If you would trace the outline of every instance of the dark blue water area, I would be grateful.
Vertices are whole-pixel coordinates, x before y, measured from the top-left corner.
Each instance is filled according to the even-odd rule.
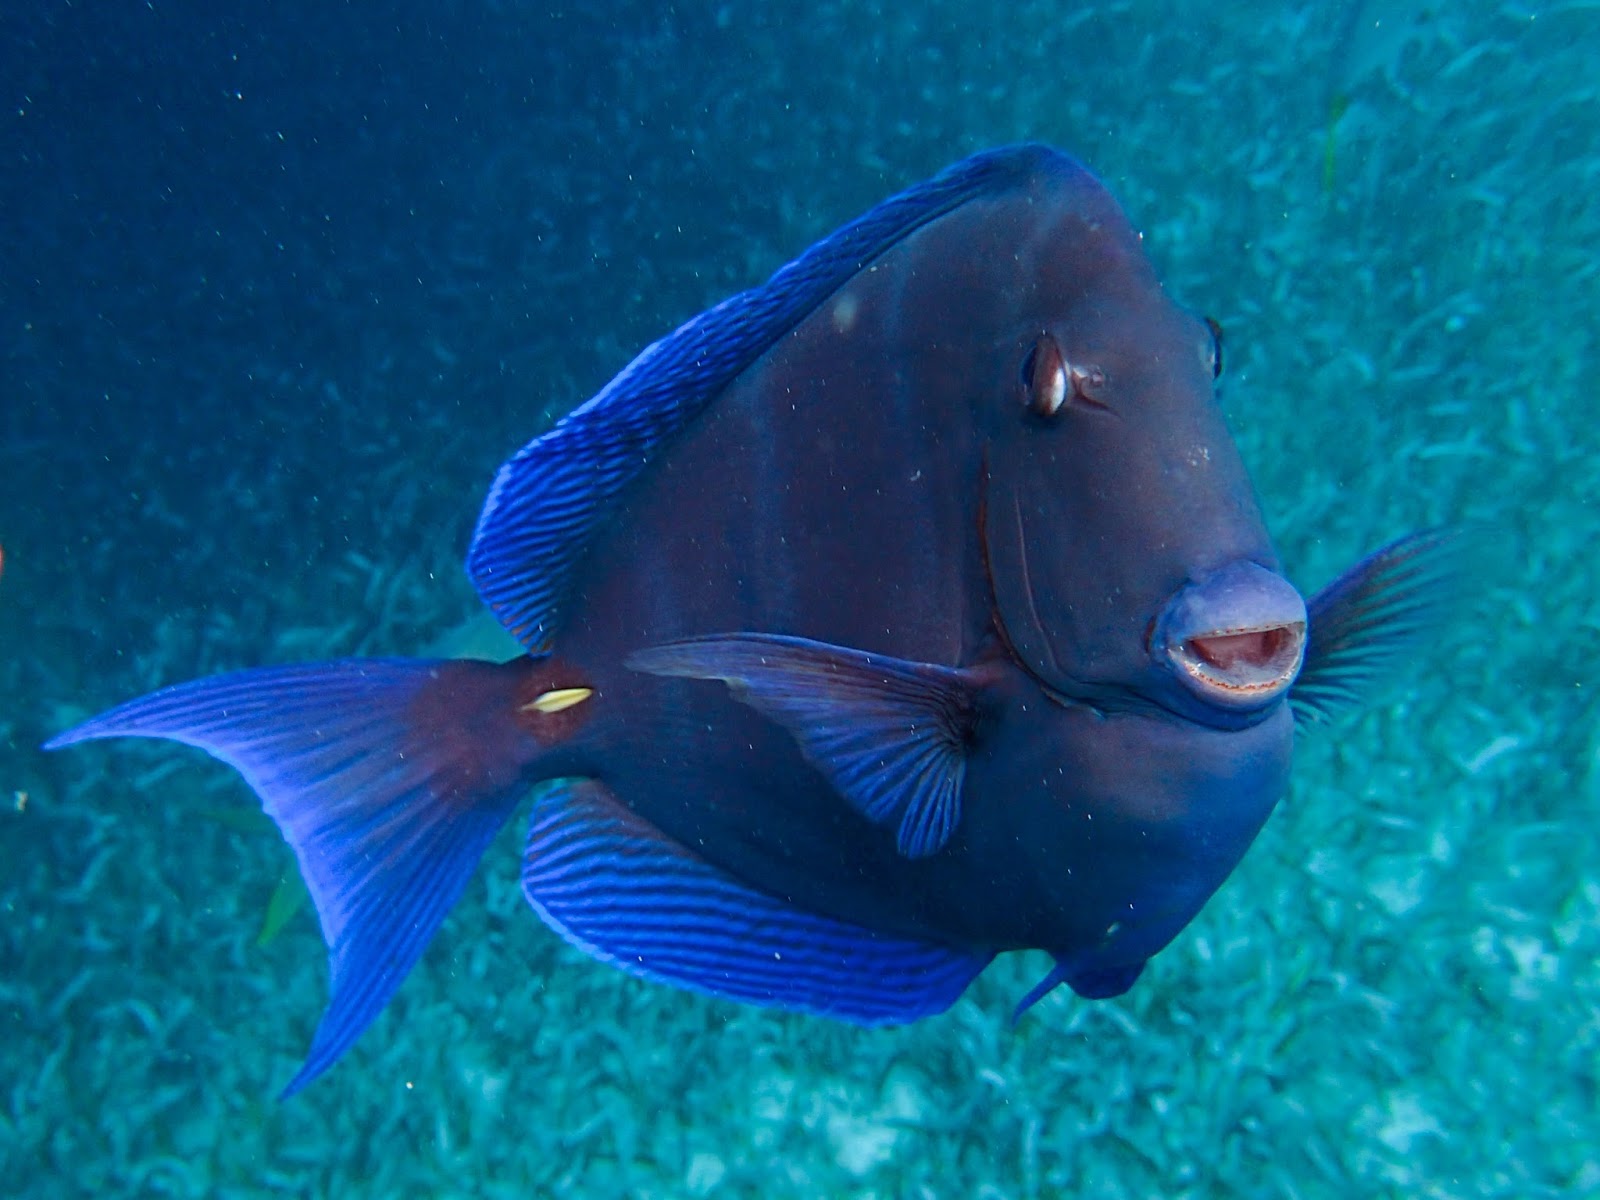
[[[1600,22],[1592,5],[861,4],[75,3],[47,0],[0,10],[0,1170],[10,1195],[1137,1196],[1600,1197],[1600,893],[1599,609],[1600,377]],[[596,965],[543,928],[516,886],[521,819],[498,842],[391,1008],[327,1077],[280,1103],[326,1000],[324,947],[281,840],[235,775],[190,750],[123,743],[45,755],[42,740],[124,697],[215,671],[348,654],[506,653],[460,567],[495,467],[678,323],[769,272],[881,198],[982,147],[1043,140],[1082,156],[1127,208],[1170,292],[1226,329],[1223,402],[1290,575],[1309,592],[1370,548],[1412,528],[1463,521],[1479,532],[1452,621],[1361,711],[1298,742],[1294,785],[1236,874],[1124,998],[1049,997],[1012,1029],[1011,1006],[1050,966],[1037,951],[1003,956],[946,1015],[875,1031],[682,993]]]
[[[548,347],[613,337],[619,354],[660,320],[653,310],[619,318],[594,281],[621,272],[646,284],[665,258],[642,253],[655,225],[644,190],[628,180],[634,123],[623,113],[606,139],[572,113],[605,114],[616,82],[606,48],[638,19],[620,11],[535,21],[476,7],[422,6],[414,10],[280,5],[247,14],[207,6],[110,9],[98,14],[48,6],[10,20],[4,207],[7,213],[6,360],[24,403],[8,405],[6,435],[23,450],[47,441],[76,447],[92,464],[96,451],[170,456],[191,496],[292,473],[304,504],[331,465],[305,449],[336,444],[368,459],[396,449],[384,439],[409,421],[494,423],[487,460],[467,469],[477,479],[503,447],[603,378],[611,363],[596,361],[581,380],[541,380],[538,365]],[[715,242],[715,224],[697,223],[688,261]],[[274,515],[298,525],[301,512]]]

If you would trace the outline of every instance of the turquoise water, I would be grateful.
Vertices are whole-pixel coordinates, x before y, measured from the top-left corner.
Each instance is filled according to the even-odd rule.
[[[955,4],[884,6],[594,6],[561,15],[506,4],[187,6],[36,6],[0,17],[0,1068],[0,1178],[17,1195],[1130,1196],[1600,1197],[1600,739],[1596,733],[1600,362],[1600,13],[1592,5],[1310,6]],[[308,910],[259,943],[289,855],[231,772],[173,747],[122,745],[44,757],[39,741],[104,705],[170,681],[261,662],[484,645],[459,560],[494,466],[668,327],[765,273],[880,197],[979,147],[1028,138],[1056,143],[1089,161],[1130,210],[1171,291],[1227,328],[1226,406],[1292,574],[1314,588],[1367,548],[1416,526],[1467,519],[1490,529],[1453,624],[1374,705],[1301,743],[1295,786],[1237,874],[1127,997],[1093,1004],[1053,994],[1012,1031],[1010,1005],[1047,967],[1042,954],[1002,958],[948,1014],[905,1029],[869,1031],[682,994],[589,963],[537,923],[516,888],[520,827],[502,836],[417,972],[348,1058],[304,1094],[279,1104],[325,999],[322,942]]]

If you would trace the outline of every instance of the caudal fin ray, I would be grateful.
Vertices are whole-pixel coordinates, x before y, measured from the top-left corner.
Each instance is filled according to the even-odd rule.
[[[125,736],[169,739],[196,746],[239,770],[294,851],[328,946],[329,1002],[305,1063],[284,1093],[296,1092],[332,1064],[382,1010],[467,884],[475,865],[523,792],[525,771],[539,750],[515,721],[519,664],[390,659],[356,659],[240,672],[172,687],[122,705],[50,741],[52,749],[88,740]]]

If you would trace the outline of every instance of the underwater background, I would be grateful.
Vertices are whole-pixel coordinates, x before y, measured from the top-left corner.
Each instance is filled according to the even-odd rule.
[[[518,5],[504,1],[71,4],[44,0],[0,12],[0,1176],[9,1195],[1145,1197],[1600,1197],[1600,733],[1600,9],[1595,4],[807,3]],[[46,757],[41,740],[119,699],[211,671],[335,655],[499,650],[459,565],[483,494],[498,463],[676,323],[767,273],[879,199],[978,148],[1027,138],[1070,149],[1099,173],[1130,212],[1171,292],[1227,329],[1224,402],[1292,575],[1309,591],[1364,551],[1416,526],[1467,520],[1487,530],[1452,624],[1361,714],[1301,738],[1294,787],[1232,880],[1126,997],[1091,1004],[1059,991],[1010,1029],[1011,1004],[1047,967],[1043,954],[1002,957],[949,1013],[903,1029],[868,1030],[676,992],[589,962],[538,923],[517,890],[520,822],[504,832],[421,964],[351,1055],[304,1094],[279,1103],[325,1001],[325,960],[313,913],[295,902],[290,855],[237,776],[193,751],[131,742]]]

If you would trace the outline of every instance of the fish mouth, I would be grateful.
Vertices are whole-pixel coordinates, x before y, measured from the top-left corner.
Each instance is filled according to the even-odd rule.
[[[1244,559],[1199,574],[1163,604],[1148,628],[1145,648],[1159,671],[1163,667],[1181,683],[1183,696],[1173,697],[1169,687],[1148,691],[1149,677],[1118,690],[1108,684],[1085,685],[1065,672],[1056,658],[1035,594],[1021,506],[1016,495],[998,497],[999,505],[992,505],[986,461],[978,515],[980,553],[991,599],[991,625],[1007,657],[1032,679],[1048,699],[1065,707],[1163,708],[1203,721],[1224,713],[1223,723],[1248,722],[1291,688],[1304,662],[1308,618],[1301,595],[1276,571]]]
[[[1304,620],[1244,628],[1224,628],[1193,635],[1170,647],[1167,654],[1194,688],[1216,699],[1254,703],[1284,690],[1296,679],[1304,656],[1306,626]]]
[[[1302,597],[1282,576],[1254,562],[1233,562],[1196,580],[1171,597],[1153,624],[1151,651],[1168,666],[1191,694],[1209,704],[1235,711],[1262,707],[1287,692],[1298,676],[1306,651],[1307,615]]]

